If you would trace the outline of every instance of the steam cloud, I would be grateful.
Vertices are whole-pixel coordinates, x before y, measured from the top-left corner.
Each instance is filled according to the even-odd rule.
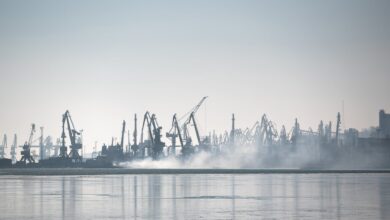
[[[201,151],[194,154],[189,158],[184,159],[179,156],[170,156],[155,160],[151,158],[147,158],[140,160],[134,160],[129,162],[121,163],[120,166],[127,168],[148,168],[189,169],[193,168],[200,169],[219,169],[223,168],[228,169],[256,169],[269,168],[292,169],[361,169],[384,168],[390,168],[389,161],[384,155],[379,153],[365,152],[354,150],[348,153],[339,154],[339,153],[334,154],[326,149],[321,150],[319,146],[306,146],[303,145],[292,151],[291,146],[266,147],[250,146],[237,146],[221,150],[220,152],[211,152]]]

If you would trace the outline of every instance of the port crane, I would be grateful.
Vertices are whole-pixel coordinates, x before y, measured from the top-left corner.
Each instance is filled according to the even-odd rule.
[[[262,118],[260,123],[256,125],[255,135],[257,142],[258,145],[261,146],[269,146],[273,145],[274,141],[277,137],[278,135],[274,125],[272,121],[271,121],[267,118],[266,114],[263,114]]]
[[[175,113],[172,120],[172,126],[169,132],[166,133],[166,137],[169,138],[171,138],[172,148],[172,154],[175,155],[176,153],[176,138],[179,137],[179,140],[181,148],[183,149],[184,147],[182,135],[180,130],[181,130],[177,119],[177,115]]]
[[[14,134],[14,138],[13,143],[11,147],[11,151],[10,153],[12,161],[13,162],[17,161],[16,160],[16,156],[17,140],[17,136],[18,135]]]
[[[202,141],[200,137],[199,130],[196,122],[195,115],[198,110],[202,104],[207,98],[207,96],[206,96],[201,99],[201,100],[193,109],[182,117],[183,118],[188,115],[189,115],[185,122],[184,122],[182,126],[183,134],[183,140],[185,141],[185,145],[186,147],[190,147],[192,144],[192,139],[190,136],[188,126],[192,123],[193,126],[195,131],[197,141],[200,148],[207,148],[206,143],[207,145],[208,138]]]
[[[60,153],[59,157],[62,158],[69,158],[73,160],[75,162],[82,162],[82,158],[79,153],[78,151],[83,148],[82,147],[82,143],[80,141],[81,137],[80,139],[81,131],[76,130],[72,119],[68,110],[67,110],[63,116],[62,123],[62,129]],[[71,150],[69,154],[67,154],[67,148],[65,144],[66,134],[65,126],[66,127],[67,127],[68,134],[70,141],[70,148]]]
[[[0,158],[5,158],[5,148],[7,148],[7,135],[5,134],[4,133],[2,145],[0,145]]]
[[[145,158],[145,148],[146,148],[148,152],[148,156],[152,153],[150,152],[153,144],[154,144],[153,135],[150,122],[151,118],[150,113],[147,111],[144,115],[143,124],[142,122],[140,141],[140,146],[138,147],[138,151],[140,151],[139,156],[143,158],[144,156]],[[144,141],[144,133],[145,123],[147,127],[148,135],[149,139],[146,141]]]
[[[133,145],[131,145],[131,149],[133,154],[133,157],[142,157],[142,153],[139,146],[138,147],[137,137],[138,133],[137,126],[137,116],[135,113],[134,118],[134,123],[133,140]],[[130,139],[129,140],[130,142]]]
[[[35,163],[35,161],[32,155],[31,154],[31,145],[33,140],[33,136],[35,132],[35,124],[32,124],[31,127],[31,129],[29,137],[28,142],[25,142],[24,146],[23,144],[23,150],[21,152],[22,157],[20,161],[21,163],[26,164],[28,160],[29,163]]]
[[[155,114],[152,114],[150,123],[151,123],[153,130],[154,138],[152,151],[152,155],[153,159],[158,159],[162,157],[163,155],[163,151],[165,144],[165,143],[161,141],[161,137],[162,137],[161,133],[162,127],[158,125],[157,119]]]
[[[158,159],[162,157],[163,155],[163,149],[165,145],[165,143],[161,141],[161,137],[162,137],[161,133],[162,127],[158,125],[157,119],[155,115],[156,114],[149,115],[151,114],[147,111],[144,116],[144,118],[141,130],[141,140],[142,148],[148,147],[148,156],[152,156],[153,159]],[[145,127],[145,123],[147,125],[148,135],[149,139],[147,144],[144,141],[143,132]]]

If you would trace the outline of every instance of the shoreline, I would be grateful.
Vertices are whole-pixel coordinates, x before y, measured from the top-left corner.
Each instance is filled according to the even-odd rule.
[[[19,175],[47,176],[82,175],[105,175],[148,174],[169,174],[173,175],[178,174],[348,174],[359,173],[363,174],[368,173],[390,173],[390,169],[358,169],[354,170],[340,169],[329,170],[311,169],[167,169],[169,168],[161,169],[151,169],[129,168],[5,168],[0,170],[0,176]]]

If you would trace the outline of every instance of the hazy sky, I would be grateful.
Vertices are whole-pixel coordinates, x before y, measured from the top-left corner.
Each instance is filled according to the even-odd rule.
[[[198,120],[203,132],[215,129],[219,132],[230,128],[231,112],[236,114],[237,127],[249,127],[265,113],[277,124],[278,130],[284,124],[290,129],[296,116],[303,127],[316,129],[320,120],[335,120],[337,112],[342,110],[342,99],[345,103],[345,121],[347,127],[363,128],[378,124],[378,111],[382,108],[390,112],[390,1],[329,0],[323,1],[198,1],[36,1],[0,0],[0,134],[19,134],[19,144],[28,138],[29,127],[32,122],[45,127],[46,133],[59,138],[61,131],[61,118],[66,109],[70,110],[77,129],[84,129],[84,139],[90,151],[95,140],[108,143],[112,136],[119,136],[122,119],[132,122],[134,113],[138,113],[140,121],[145,110],[155,113],[165,132],[169,129],[173,113],[183,114],[193,107],[204,96],[209,96],[205,106],[199,111]]]

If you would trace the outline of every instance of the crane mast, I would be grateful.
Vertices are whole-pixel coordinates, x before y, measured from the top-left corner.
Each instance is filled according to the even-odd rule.
[[[338,111],[337,118],[336,128],[336,132],[335,141],[337,147],[339,143],[339,135],[340,129],[341,119],[340,114]]]
[[[137,141],[137,137],[138,133],[137,128],[137,116],[135,113],[134,118],[134,123],[133,140],[133,145],[131,147],[132,152],[134,157],[138,156],[139,152],[139,149]]]
[[[232,114],[232,123],[231,138],[231,144],[234,145],[235,143],[235,116],[236,115]]]
[[[46,151],[44,144],[44,127],[40,127],[41,134],[39,138],[39,144],[40,154],[39,152],[40,160],[41,160],[45,158],[45,149]]]
[[[18,135],[14,134],[14,138],[13,143],[11,147],[11,153],[10,151],[12,162],[15,162],[16,160],[16,154],[17,140],[17,136]]]
[[[131,144],[130,141],[131,140],[130,137],[130,130],[127,130],[127,134],[128,142],[126,148],[126,153],[129,153],[130,151]]]
[[[137,131],[137,116],[135,113],[134,122],[134,128],[133,137],[134,145],[137,145],[137,134],[138,136]]]
[[[66,134],[65,133],[65,124],[66,118],[65,114],[66,115],[68,111],[63,115],[62,123],[62,127],[61,142],[60,153],[59,157],[62,158],[67,158],[68,156],[67,151],[67,147],[65,145]]]
[[[123,152],[124,143],[124,139],[125,131],[126,123],[124,120],[122,126],[121,141],[121,146],[120,144],[121,148],[121,152]]]

